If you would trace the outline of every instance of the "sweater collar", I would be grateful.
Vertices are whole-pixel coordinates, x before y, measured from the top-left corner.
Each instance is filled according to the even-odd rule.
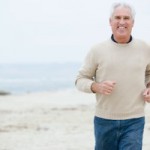
[[[111,36],[112,41],[118,43],[114,38],[113,33]],[[126,43],[130,43],[132,40],[132,36],[130,36],[130,38],[128,42]]]

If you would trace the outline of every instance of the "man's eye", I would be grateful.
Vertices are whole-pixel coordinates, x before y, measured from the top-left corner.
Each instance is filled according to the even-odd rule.
[[[130,17],[126,17],[123,19],[128,20],[130,19]]]
[[[119,20],[121,18],[118,16],[116,16],[115,19]]]

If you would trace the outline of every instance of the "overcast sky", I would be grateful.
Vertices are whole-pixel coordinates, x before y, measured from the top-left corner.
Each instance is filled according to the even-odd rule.
[[[1,0],[0,4],[0,63],[40,63],[57,62],[82,61],[86,54],[93,45],[109,38],[111,34],[111,30],[109,24],[109,20],[110,8],[113,2],[117,2],[114,0],[5,0]],[[150,5],[150,1],[146,0],[139,0],[141,1],[133,0],[125,0],[123,1],[128,2],[133,5],[136,11],[135,25],[133,29],[133,36],[150,42],[150,37],[149,39],[150,31],[150,11],[149,7]]]

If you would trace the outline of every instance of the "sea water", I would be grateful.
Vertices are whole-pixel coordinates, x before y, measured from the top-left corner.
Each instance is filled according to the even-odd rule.
[[[47,91],[51,91],[67,89],[74,88],[75,79],[80,66],[80,63],[74,63],[70,62],[72,63],[59,63],[33,64],[0,64],[0,91],[4,91],[17,94],[18,93],[37,92]]]

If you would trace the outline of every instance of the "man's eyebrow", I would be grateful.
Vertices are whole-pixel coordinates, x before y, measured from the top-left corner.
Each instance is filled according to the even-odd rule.
[[[114,18],[121,18],[119,17],[127,18],[131,18],[131,16],[127,15],[123,16],[119,15],[115,15]]]

